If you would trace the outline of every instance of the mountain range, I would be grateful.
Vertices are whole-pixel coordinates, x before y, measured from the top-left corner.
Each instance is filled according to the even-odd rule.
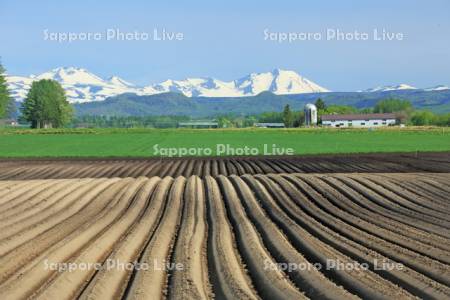
[[[37,75],[32,75],[27,77],[15,76],[8,76],[7,80],[13,96],[19,102],[23,100],[33,81],[43,79],[52,79],[58,81],[66,91],[69,101],[73,103],[101,101],[109,97],[125,93],[133,93],[139,95],[151,95],[170,92],[181,93],[188,97],[232,97],[253,96],[265,91],[269,91],[275,94],[293,94],[323,92],[328,92],[328,90],[301,76],[295,72],[277,69],[271,72],[259,73],[253,73],[239,79],[231,81],[223,81],[212,78],[189,78],[182,80],[174,80],[170,79],[160,83],[141,87],[128,82],[116,76],[104,79],[82,68],[68,67],[70,68],[59,68]]]
[[[269,92],[262,92],[255,96],[241,97],[188,97],[180,93],[163,93],[145,96],[141,96],[131,93],[123,94],[109,98],[103,101],[80,103],[74,105],[77,115],[127,116],[172,115],[189,116],[195,118],[208,118],[220,115],[248,115],[266,112],[282,111],[285,104],[289,104],[294,111],[302,110],[306,103],[314,103],[319,97],[328,105],[349,105],[360,109],[373,107],[378,101],[389,98],[403,99],[411,102],[415,108],[430,110],[440,114],[450,112],[450,90],[426,91],[422,89],[405,89],[375,92],[331,92],[279,95]]]
[[[188,97],[204,97],[215,98],[240,97],[255,96],[263,92],[270,92],[276,95],[284,95],[318,93],[326,93],[331,91],[292,71],[277,69],[270,72],[254,73],[232,81],[223,81],[212,78],[189,78],[182,80],[174,80],[170,79],[160,83],[143,86],[138,86],[124,80],[117,76],[104,79],[82,68],[69,67],[65,68],[57,68],[39,75],[21,76],[6,76],[12,94],[16,101],[21,102],[25,97],[33,81],[44,79],[52,79],[58,81],[65,90],[69,101],[73,103],[80,103],[102,101],[107,98],[130,92],[139,96],[145,96],[171,92],[180,93]],[[397,90],[413,90],[417,88],[404,84],[393,86],[378,87],[359,92],[381,92]],[[449,88],[443,85],[421,90],[430,91],[448,90]]]

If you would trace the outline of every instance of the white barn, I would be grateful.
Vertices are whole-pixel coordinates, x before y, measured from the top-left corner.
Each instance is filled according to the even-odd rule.
[[[338,114],[322,115],[321,119],[323,126],[334,127],[372,127],[391,126],[396,124],[396,115],[393,113],[380,113],[378,114]]]

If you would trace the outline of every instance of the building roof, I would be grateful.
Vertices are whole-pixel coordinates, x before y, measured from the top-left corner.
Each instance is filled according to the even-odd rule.
[[[0,119],[0,123],[2,124],[17,123],[17,120],[11,119]]]
[[[285,127],[285,124],[283,123],[255,123],[254,125],[258,127]]]
[[[199,121],[198,122],[193,121],[195,122],[181,122],[177,124],[180,126],[218,126],[218,122]]]
[[[334,121],[353,120],[369,120],[390,119],[396,119],[396,114],[392,113],[378,113],[374,114],[336,114],[322,115],[321,117],[322,121],[331,121],[336,120]]]

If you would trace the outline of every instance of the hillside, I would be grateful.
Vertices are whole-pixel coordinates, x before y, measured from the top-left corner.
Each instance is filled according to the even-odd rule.
[[[289,104],[294,110],[300,110],[307,102],[313,102],[320,97],[328,104],[350,105],[359,108],[372,107],[377,101],[391,97],[410,100],[417,109],[427,109],[439,113],[450,112],[450,90],[435,91],[413,90],[394,90],[379,92],[335,92],[286,95],[278,95],[268,92],[264,92],[252,97],[188,97],[178,93],[166,93],[147,96],[140,96],[130,93],[108,98],[100,102],[80,103],[75,105],[77,115],[111,115],[132,116],[155,115],[186,115],[194,117],[209,117],[224,114],[255,114],[270,111],[281,111],[284,105]]]

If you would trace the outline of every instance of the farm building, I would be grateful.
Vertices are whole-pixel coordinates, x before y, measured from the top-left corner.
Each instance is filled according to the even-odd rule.
[[[15,120],[11,119],[0,119],[0,126],[17,126],[18,124],[19,123]]]
[[[378,114],[340,114],[322,115],[321,119],[323,126],[336,127],[372,127],[391,126],[396,124],[396,115],[392,113],[380,113]]]
[[[178,123],[178,127],[181,128],[217,128],[219,127],[219,123],[215,121],[193,121],[191,122],[182,122]]]
[[[313,126],[317,125],[317,107],[313,104],[310,103],[306,104],[304,109],[305,121],[305,125],[308,126]]]
[[[254,125],[255,127],[264,128],[284,128],[285,126],[285,124],[283,123],[255,123]]]

